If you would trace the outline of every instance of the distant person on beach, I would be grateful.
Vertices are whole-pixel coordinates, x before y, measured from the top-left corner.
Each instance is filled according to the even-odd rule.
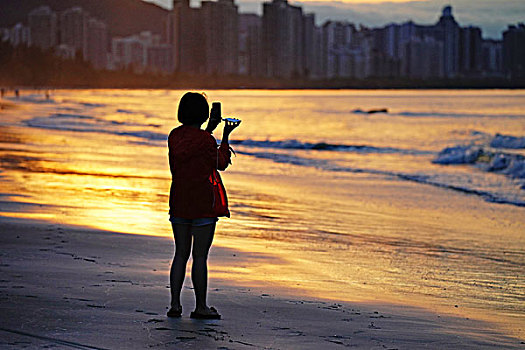
[[[209,119],[206,129],[202,131],[201,126],[209,117],[209,106],[205,96],[198,93],[188,92],[181,98],[178,108],[178,120],[183,124],[172,130],[168,138],[169,161],[172,178],[170,193],[170,216],[175,242],[175,253],[170,272],[171,307],[167,314],[168,317],[180,317],[182,313],[180,297],[186,271],[186,266],[191,251],[193,259],[191,276],[195,294],[196,307],[189,317],[200,319],[220,319],[221,316],[216,309],[207,305],[207,259],[214,235],[216,223],[219,216],[229,216],[225,191],[217,171],[226,169],[230,163],[231,152],[228,142],[230,133],[238,126],[240,122],[225,121],[221,145],[217,148],[217,142],[211,134],[222,120],[219,114]]]

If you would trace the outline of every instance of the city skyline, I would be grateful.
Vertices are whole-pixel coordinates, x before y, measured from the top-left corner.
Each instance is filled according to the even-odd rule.
[[[431,24],[422,24],[411,21],[390,24],[380,27],[364,27],[348,21],[327,21],[320,25],[316,24],[314,13],[308,13],[301,7],[283,0],[262,3],[263,15],[242,13],[234,0],[203,1],[194,7],[188,0],[182,0],[171,10],[156,8],[163,24],[159,32],[147,27],[123,36],[110,35],[111,26],[78,6],[56,12],[48,6],[40,6],[28,12],[26,25],[19,23],[10,28],[0,28],[1,40],[12,44],[38,47],[44,50],[53,49],[55,54],[65,59],[78,58],[91,63],[95,69],[120,70],[130,69],[136,73],[152,72],[165,74],[182,73],[187,75],[213,77],[223,76],[250,77],[258,79],[283,79],[289,81],[318,81],[348,79],[425,80],[506,79],[511,80],[522,79],[525,75],[523,67],[525,31],[524,24],[509,24],[501,40],[484,39],[482,28],[475,26],[463,26],[456,20],[451,6],[442,7],[438,20]],[[155,6],[142,5],[151,9]]]
[[[329,20],[344,20],[354,23],[374,27],[379,27],[391,23],[400,23],[412,20],[417,23],[426,24],[435,23],[439,16],[435,16],[444,6],[449,4],[453,6],[457,21],[464,26],[471,25],[481,27],[484,38],[501,39],[501,35],[509,23],[517,23],[525,20],[525,1],[517,0],[494,1],[490,0],[428,0],[424,1],[412,0],[344,0],[340,1],[322,0],[302,0],[289,2],[302,7],[306,13],[315,13],[317,25]],[[253,13],[262,14],[262,0],[238,0],[237,4],[241,13]],[[171,0],[143,0],[147,2],[152,2],[166,8],[171,8]],[[191,5],[196,6],[201,2],[198,0],[192,0]]]

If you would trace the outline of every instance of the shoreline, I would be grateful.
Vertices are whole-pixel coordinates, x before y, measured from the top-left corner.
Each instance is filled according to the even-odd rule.
[[[4,249],[1,256],[0,304],[3,310],[0,331],[0,346],[9,348],[62,345],[66,347],[89,348],[136,348],[177,346],[207,349],[242,349],[246,348],[307,349],[351,347],[364,348],[415,349],[423,347],[456,349],[521,348],[525,342],[496,331],[491,323],[436,313],[409,305],[394,305],[383,303],[344,302],[294,295],[271,284],[236,281],[235,268],[241,265],[250,265],[254,260],[275,263],[270,255],[252,254],[218,246],[212,248],[210,259],[209,304],[218,308],[223,317],[220,321],[195,321],[188,318],[193,305],[191,282],[188,275],[183,292],[183,318],[169,320],[165,315],[169,301],[168,274],[173,246],[172,239],[118,233],[68,226],[50,222],[0,217],[0,240]],[[214,277],[215,267],[230,269],[229,276]]]
[[[108,113],[110,121],[132,121],[129,111],[110,101],[97,112],[89,110],[114,92],[89,92],[87,98],[76,91],[57,91],[49,103],[43,101],[44,91],[23,90],[19,102],[10,96],[4,101],[18,109],[4,112],[6,119],[2,176],[5,187],[0,213],[0,272],[0,300],[5,311],[0,328],[0,347],[62,346],[89,348],[114,348],[179,347],[223,349],[254,348],[310,349],[347,347],[400,349],[421,348],[523,348],[525,326],[520,298],[522,255],[522,209],[491,203],[470,194],[402,179],[362,174],[342,176],[337,173],[319,173],[316,169],[246,157],[224,175],[235,212],[231,220],[221,221],[210,258],[210,305],[217,307],[224,319],[219,322],[196,323],[187,317],[194,306],[189,273],[184,291],[184,318],[175,321],[164,317],[169,300],[168,273],[173,247],[171,233],[164,208],[169,179],[159,165],[165,152],[153,147],[129,147],[137,140],[107,138],[105,133],[74,133],[58,130],[35,133],[22,119],[56,113],[63,108],[77,107],[78,115],[70,118],[77,123]],[[282,91],[279,96],[307,98],[317,95],[360,97],[369,94],[361,89],[350,92]],[[172,91],[131,92],[123,92],[123,101],[134,95],[163,96],[158,115],[171,110]],[[453,95],[453,92],[405,90],[394,92],[384,90],[371,95],[405,97]],[[524,95],[522,91],[472,91],[458,94],[479,97]],[[222,93],[224,98],[278,94],[270,92],[241,91]],[[107,165],[132,164],[137,155],[152,162],[108,172]],[[167,117],[152,121],[148,115],[140,124],[172,122]],[[322,183],[312,187],[311,178],[323,175]],[[143,96],[140,112],[152,110]],[[312,220],[328,206],[324,219]],[[332,158],[320,153],[319,160]]]

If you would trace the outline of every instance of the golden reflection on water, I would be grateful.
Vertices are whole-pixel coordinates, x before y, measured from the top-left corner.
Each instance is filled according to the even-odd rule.
[[[8,139],[4,136],[0,153],[1,165],[4,170],[3,193],[22,194],[31,198],[31,202],[42,205],[37,209],[30,207],[27,213],[2,211],[1,215],[32,218],[51,218],[63,223],[91,227],[118,232],[167,236],[170,232],[166,229],[156,230],[160,222],[166,221],[166,209],[167,195],[166,190],[169,186],[168,174],[156,167],[145,168],[152,155],[159,159],[160,154],[149,154],[147,148],[143,153],[144,161],[139,163],[129,152],[129,148],[118,144],[114,145],[102,135],[84,135],[67,138],[67,145],[59,147],[61,137],[46,131],[42,134],[26,135],[7,130],[2,135],[10,135]],[[38,144],[47,151],[49,143],[56,153],[38,151]],[[23,151],[24,145],[28,145],[29,150]],[[156,153],[157,148],[149,153]],[[36,214],[33,210],[41,211]]]
[[[404,303],[452,313],[471,314],[505,324],[515,333],[524,333],[511,324],[525,312],[519,300],[524,297],[524,276],[515,272],[524,265],[525,225],[522,208],[487,203],[478,198],[418,184],[399,181],[393,177],[369,174],[333,172],[281,163],[240,154],[233,161],[233,167],[222,175],[230,197],[232,218],[219,220],[216,244],[249,254],[253,259],[240,265],[216,262],[211,265],[211,277],[227,279],[234,283],[264,286],[270,284],[318,297],[349,301],[375,301]],[[140,138],[104,133],[35,129],[20,125],[21,115],[15,110],[1,112],[4,119],[13,123],[0,129],[0,158],[2,191],[15,205],[1,204],[0,215],[21,218],[39,219],[118,232],[172,237],[167,208],[170,177],[165,145],[144,145]],[[365,115],[348,118],[343,112],[358,108],[366,109],[386,106],[395,111],[406,110],[406,98],[422,92],[408,91],[343,92],[281,91],[214,92],[214,98],[223,102],[225,115],[234,115],[244,120],[237,138],[257,140],[300,140],[304,142],[348,143],[439,151],[456,131],[451,118],[416,118]],[[106,90],[101,91],[63,91],[55,98],[70,109],[68,100],[74,99],[83,103],[121,107],[130,113],[102,107],[76,112],[120,122],[147,123],[148,131],[167,134],[174,125],[175,101],[182,92]],[[439,166],[430,163],[431,154],[406,155],[401,163],[394,154],[350,154],[326,152],[315,154],[315,161],[329,161],[343,166],[382,167],[392,170],[425,171]],[[503,126],[486,118],[466,118],[464,133],[456,134],[458,142],[470,136],[469,130],[483,129],[488,132],[525,132],[520,119],[509,119]],[[498,92],[475,92],[460,104],[440,101],[451,92],[431,92],[439,98],[429,100],[436,110],[467,114],[476,112],[471,101],[488,96],[498,96]],[[314,157],[305,150],[273,152],[307,158]],[[28,114],[43,115],[55,112],[48,106],[36,107]],[[483,103],[478,108],[489,114],[498,111]],[[323,98],[325,111],[318,110],[319,98]],[[510,114],[520,112],[510,105],[506,111]],[[135,124],[128,131],[140,130]]]

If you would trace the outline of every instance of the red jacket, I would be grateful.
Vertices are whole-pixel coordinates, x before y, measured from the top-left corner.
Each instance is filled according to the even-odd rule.
[[[213,188],[210,182],[210,176],[215,168],[225,170],[230,163],[231,155],[228,143],[222,143],[218,148],[215,138],[206,131],[190,126],[182,125],[172,130],[168,138],[169,161],[172,178],[169,203],[171,216],[192,219],[218,216],[213,212],[214,197]]]

